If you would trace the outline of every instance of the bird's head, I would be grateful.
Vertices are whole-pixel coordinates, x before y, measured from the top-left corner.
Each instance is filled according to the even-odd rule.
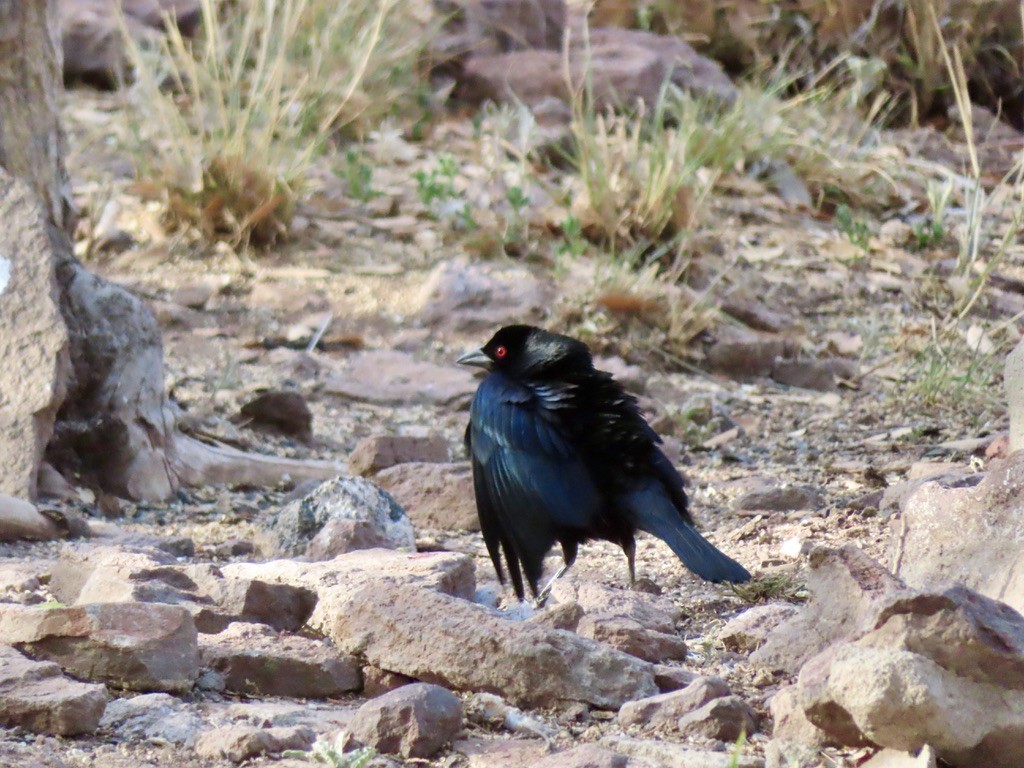
[[[533,378],[552,378],[569,373],[590,371],[594,369],[590,352],[585,344],[572,338],[527,325],[511,325],[501,329],[480,349],[464,355],[457,360],[458,364],[480,367],[490,371],[500,371],[512,377]]]

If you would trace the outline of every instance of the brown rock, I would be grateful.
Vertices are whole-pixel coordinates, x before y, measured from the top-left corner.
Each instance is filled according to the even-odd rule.
[[[304,397],[297,392],[285,391],[268,391],[260,394],[252,400],[244,404],[239,411],[238,418],[242,423],[253,428],[294,438],[302,442],[309,443],[313,438],[312,422],[314,417]]]
[[[480,524],[476,508],[471,469],[465,464],[429,463],[408,463],[392,467],[381,472],[375,477],[375,481],[391,494],[406,511],[416,528],[421,529],[447,531],[480,531]]]
[[[594,616],[617,616],[630,619],[646,629],[669,634],[675,633],[675,626],[680,617],[680,612],[677,606],[668,598],[631,590],[610,588],[591,582],[575,582],[568,578],[556,582],[552,590],[552,598],[559,603],[566,602],[577,602],[586,614]]]
[[[0,230],[0,359],[8,362],[0,372],[0,492],[22,499],[34,499],[39,466],[53,429],[55,416],[63,398],[62,383],[67,360],[67,333],[57,302],[57,289],[52,248],[38,199],[29,187],[0,170],[0,219],[5,223]],[[47,529],[23,507],[20,514],[35,520],[33,532],[42,533]],[[8,504],[0,519],[9,518],[13,511]]]
[[[661,693],[667,693],[685,688],[702,677],[697,673],[681,667],[659,664],[655,664],[654,669],[655,681]]]
[[[698,736],[728,742],[736,742],[743,734],[750,735],[756,731],[757,721],[755,712],[741,697],[732,695],[713,699],[698,709],[680,717],[677,728],[686,736]]]
[[[657,692],[649,664],[572,634],[505,620],[482,606],[414,586],[378,584],[354,594],[336,609],[329,633],[342,649],[365,657],[369,663],[422,680],[439,683],[458,690],[494,692],[520,706],[549,706],[559,701],[581,701],[605,708],[616,708],[626,701]]]
[[[662,740],[625,738],[617,737],[612,742],[609,738],[609,745],[614,747],[618,752],[637,758],[641,765],[653,764],[659,768],[754,768],[764,768],[764,761],[757,755],[735,755],[730,751],[721,751],[717,752],[695,749],[686,745]]]
[[[313,560],[328,560],[355,550],[387,547],[390,543],[374,526],[371,522],[362,520],[329,519],[306,547],[306,555]]]
[[[195,750],[198,756],[209,759],[225,759],[237,763],[262,754],[278,754],[287,750],[308,750],[314,743],[316,736],[312,729],[302,726],[264,728],[242,725],[235,725],[214,729],[201,734],[195,743]]]
[[[50,608],[9,605],[0,606],[0,641],[17,647],[32,658],[55,661],[68,673],[80,678],[102,682],[120,688],[143,691],[158,690],[181,692],[190,689],[198,676],[197,634],[191,615],[183,608],[173,605],[102,603],[83,606]]]
[[[733,508],[739,510],[780,511],[815,510],[820,508],[824,504],[824,500],[820,492],[808,486],[792,485],[770,485],[753,489],[737,497],[733,502]]]
[[[97,728],[107,700],[106,689],[101,685],[81,683],[63,676],[57,663],[31,661],[12,648],[0,645],[0,701],[4,702],[0,710],[0,725],[7,727],[21,727],[33,732],[65,736],[72,736],[92,732]]]
[[[651,662],[658,662],[684,659],[687,653],[687,647],[685,642],[676,632],[668,633],[647,629],[634,620],[626,617],[610,615],[596,615],[586,614],[580,619],[576,631],[582,637],[590,638],[623,652]]]
[[[363,688],[363,695],[369,698],[374,698],[390,692],[405,685],[415,682],[415,680],[407,676],[391,672],[372,665],[367,665],[362,668]]]
[[[550,755],[530,764],[528,768],[626,768],[628,762],[627,758],[597,744],[584,744],[574,748]]]
[[[705,350],[706,361],[711,370],[741,380],[748,380],[770,374],[777,359],[791,357],[796,354],[798,348],[796,342],[787,337],[772,336],[765,334],[749,334],[739,338],[718,339]]]
[[[890,537],[890,566],[908,585],[924,589],[939,589],[956,583],[963,584],[991,598],[1005,602],[1019,611],[1024,611],[1024,551],[1019,544],[1024,538],[1024,507],[1020,502],[1024,489],[1024,456],[1018,453],[1007,459],[993,462],[979,483],[971,487],[948,487],[945,480],[925,482],[906,498],[901,515],[892,522]]]
[[[412,404],[443,405],[466,399],[475,391],[476,382],[471,372],[455,366],[443,366],[419,360],[409,353],[387,350],[371,350],[352,355],[345,369],[328,377],[324,384],[324,392],[354,400],[385,404]]]
[[[814,360],[805,359],[787,360],[776,360],[772,367],[771,378],[784,385],[827,392],[837,390],[839,380],[851,380],[857,377],[857,366],[852,361],[838,359]]]
[[[799,609],[791,603],[769,603],[755,606],[746,610],[729,620],[718,633],[718,638],[729,651],[749,653],[760,647],[776,627],[795,616]]]
[[[822,730],[808,720],[801,705],[796,686],[791,685],[781,689],[771,698],[769,706],[774,725],[772,733],[773,740],[817,747],[835,744]]]
[[[216,673],[225,691],[256,696],[277,696],[297,698],[324,698],[358,690],[362,687],[359,663],[355,658],[336,649],[329,642],[313,640],[305,637],[276,632],[265,625],[233,623],[217,635],[203,635],[199,642],[201,666]]]
[[[48,517],[40,513],[34,505],[26,501],[0,493],[0,542],[20,541],[24,540],[41,541],[63,537],[61,529]]]
[[[675,730],[681,717],[702,707],[714,699],[730,695],[731,691],[725,681],[717,677],[699,677],[683,689],[629,702],[623,705],[618,714],[618,723],[624,728],[631,726],[639,726],[654,730]]]
[[[445,688],[425,683],[413,683],[371,700],[359,708],[350,725],[350,731],[357,740],[380,751],[409,758],[430,758],[455,737],[462,727],[462,704],[460,699]]]
[[[261,563],[233,563],[221,567],[227,578],[249,579],[258,577],[268,582],[302,587],[316,593],[316,606],[307,624],[315,631],[328,635],[338,613],[354,593],[373,585],[407,584],[435,590],[471,601],[475,593],[475,567],[472,559],[464,555],[446,552],[410,553],[379,549],[354,551],[327,561],[311,563],[289,560],[280,560]]]
[[[560,49],[566,18],[566,6],[564,0],[463,0],[457,4],[463,6],[471,29],[481,37],[492,38],[498,50]]]
[[[839,640],[859,634],[866,622],[870,622],[878,609],[894,592],[903,589],[903,584],[880,565],[851,544],[839,549],[817,548],[810,553],[807,583],[812,598],[797,615],[777,627],[762,646],[751,654],[750,661],[755,665],[795,675],[808,659]]]
[[[448,459],[448,446],[443,437],[435,433],[428,436],[383,435],[365,438],[358,443],[348,458],[349,471],[354,475],[369,476],[396,465],[411,463],[445,463]]]
[[[574,602],[561,603],[548,607],[530,616],[526,621],[536,626],[575,632],[584,614],[583,608],[578,603]]]
[[[471,262],[466,259],[454,259],[439,263],[426,279],[418,298],[421,322],[430,327],[445,332],[492,334],[494,328],[513,322],[535,322],[541,319],[549,303],[551,288],[543,283],[528,270],[522,267],[500,268],[496,266]]]
[[[535,738],[517,738],[496,740],[492,738],[483,738],[474,736],[454,742],[451,751],[467,757],[469,768],[508,768],[512,766],[526,766],[547,754],[545,742]]]
[[[1024,754],[1024,618],[1008,607],[960,586],[941,593],[895,593],[876,613],[874,620],[860,638],[828,648],[803,666],[797,684],[797,696],[808,719],[832,739],[846,745],[873,744],[903,751],[914,751],[924,744],[932,745],[940,759],[954,765],[1006,768],[1019,764],[1018,755]]]

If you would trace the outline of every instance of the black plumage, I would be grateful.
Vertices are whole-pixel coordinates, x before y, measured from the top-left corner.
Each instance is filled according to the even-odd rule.
[[[689,569],[707,581],[740,583],[751,578],[746,570],[703,538],[693,525],[682,479],[658,446],[661,440],[641,415],[636,402],[609,374],[595,369],[587,346],[573,338],[522,325],[503,327],[484,347],[459,359],[460,363],[489,370],[474,396],[465,442],[471,456],[476,500],[484,540],[500,580],[504,583],[503,555],[518,598],[524,598],[524,577],[536,597],[545,555],[557,541],[562,546],[564,565],[558,576],[575,561],[579,544],[590,539],[605,539],[619,544],[627,555],[631,583],[635,578],[634,562],[636,530],[645,530],[666,542]]]

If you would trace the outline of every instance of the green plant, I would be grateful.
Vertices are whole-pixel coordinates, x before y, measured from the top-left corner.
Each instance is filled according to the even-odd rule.
[[[747,739],[745,731],[742,731],[735,741],[729,765],[729,768],[740,768],[740,760],[747,745]]]
[[[730,585],[733,592],[743,601],[749,603],[758,603],[776,599],[791,601],[801,601],[806,599],[806,591],[804,585],[797,581],[792,575],[785,573],[775,573],[762,576],[740,585]]]
[[[502,241],[505,248],[525,243],[528,237],[528,225],[524,212],[530,200],[520,186],[511,186],[506,191],[506,200],[513,213],[506,221],[502,236]]]
[[[870,245],[871,233],[869,225],[861,218],[855,216],[847,204],[840,204],[837,208],[835,214],[835,220],[838,228],[847,238],[851,243],[866,253],[870,251]]]
[[[373,188],[373,168],[363,158],[362,154],[356,150],[351,148],[345,151],[345,162],[342,170],[350,195],[357,200],[365,203],[379,195]]]
[[[309,751],[291,750],[283,752],[283,758],[300,759],[328,765],[332,768],[364,768],[376,757],[377,753],[373,748],[367,747],[358,748],[348,753],[343,752],[348,738],[347,733],[341,731],[333,742],[322,738],[317,740]]]
[[[442,154],[437,159],[435,167],[427,171],[421,170],[414,173],[419,199],[435,219],[452,219],[460,228],[468,230],[476,228],[469,202],[460,199],[456,190],[455,181],[460,169],[458,162],[449,154]]]
[[[559,226],[562,236],[556,247],[556,252],[561,256],[580,258],[587,250],[587,244],[582,232],[581,224],[578,218],[569,213]]]

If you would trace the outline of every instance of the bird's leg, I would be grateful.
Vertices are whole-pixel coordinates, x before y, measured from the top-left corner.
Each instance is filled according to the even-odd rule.
[[[534,608],[540,609],[544,605],[551,591],[555,581],[561,577],[569,569],[569,564],[563,563],[555,574],[538,594],[533,602]]]
[[[627,541],[622,544],[623,550],[627,558],[629,574],[629,584],[631,590],[635,588],[636,579],[635,568],[635,554],[636,550],[635,539],[631,537]]]

